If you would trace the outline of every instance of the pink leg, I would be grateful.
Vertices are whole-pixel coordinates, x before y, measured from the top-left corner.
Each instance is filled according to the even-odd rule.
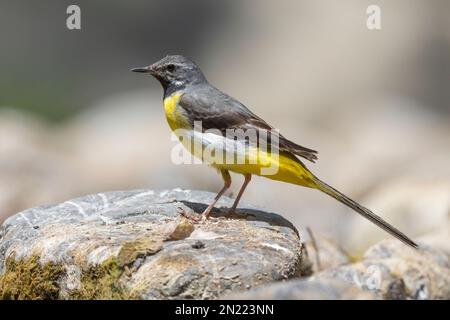
[[[244,175],[245,179],[244,182],[232,206],[229,210],[229,214],[234,214],[240,200],[247,186],[251,180],[251,174],[246,174]]]
[[[231,177],[228,171],[226,170],[221,170],[221,173],[224,181],[224,185],[223,187],[216,196],[213,201],[205,210],[202,214],[203,218],[207,218],[217,202],[231,185]]]
[[[202,214],[202,218],[207,219],[212,210],[217,202],[222,196],[225,192],[230,187],[231,183],[231,177],[228,171],[226,170],[221,170],[221,173],[224,181],[224,185],[223,187],[215,197],[212,203],[206,208]],[[201,220],[199,216],[195,214],[192,214],[192,212],[189,212],[182,208],[177,208],[179,209],[179,213],[186,218],[192,220],[197,221]]]
[[[219,192],[216,196],[211,204],[204,210],[202,214],[204,218],[208,218],[212,210],[217,202],[228,188],[230,187],[228,186],[224,186]]]

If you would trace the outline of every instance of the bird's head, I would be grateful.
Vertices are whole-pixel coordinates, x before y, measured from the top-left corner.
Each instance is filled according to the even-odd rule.
[[[190,84],[200,83],[206,80],[202,72],[195,63],[183,56],[179,55],[169,55],[149,66],[130,69],[134,72],[148,73],[155,77],[162,85],[165,90],[170,87],[175,88],[183,88]]]

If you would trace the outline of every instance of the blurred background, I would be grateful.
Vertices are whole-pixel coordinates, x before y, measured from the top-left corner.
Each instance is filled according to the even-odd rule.
[[[450,182],[450,1],[424,1],[304,0],[166,1],[54,1],[42,0],[38,2],[1,0],[0,7],[0,220],[29,207],[63,201],[77,196],[110,190],[175,187],[216,191],[223,185],[216,171],[201,165],[174,165],[169,156],[174,145],[162,109],[162,89],[154,79],[128,71],[133,67],[147,65],[169,54],[183,54],[197,62],[211,83],[241,101],[291,139],[320,152],[317,164],[307,164],[319,177],[370,208],[414,238],[444,246],[449,245]],[[351,252],[360,252],[370,244],[387,237],[385,233],[332,199],[316,191],[255,177],[244,197],[245,201],[282,214],[301,230],[308,226],[316,233],[335,239]],[[381,30],[368,31],[366,9],[371,3],[381,7]],[[68,30],[66,9],[72,3],[81,7],[81,30]],[[243,177],[234,176],[233,192],[237,193]]]

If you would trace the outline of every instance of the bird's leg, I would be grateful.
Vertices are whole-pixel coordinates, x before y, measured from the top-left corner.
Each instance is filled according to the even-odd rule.
[[[246,174],[244,175],[245,179],[244,182],[240,190],[239,191],[237,196],[232,206],[229,210],[228,212],[230,215],[235,213],[235,211],[242,196],[247,186],[251,180],[251,174]]]
[[[221,170],[221,173],[224,181],[224,185],[223,187],[216,196],[213,201],[205,210],[202,214],[203,218],[207,218],[217,202],[231,185],[231,177],[228,171],[229,170]]]

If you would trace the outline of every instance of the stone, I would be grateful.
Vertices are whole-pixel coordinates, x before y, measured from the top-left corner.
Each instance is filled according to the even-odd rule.
[[[70,200],[59,204],[38,207],[26,210],[8,218],[0,229],[0,297],[11,299],[200,299],[214,299],[233,291],[253,288],[270,282],[288,279],[300,275],[302,255],[301,239],[295,227],[279,215],[263,211],[246,204],[238,210],[239,215],[228,217],[224,208],[231,206],[233,200],[224,196],[208,221],[193,222],[179,215],[179,207],[200,212],[212,201],[214,193],[176,189],[162,191],[144,190],[100,193]]]
[[[450,256],[444,252],[430,247],[426,245],[422,245],[419,250],[408,247],[396,240],[385,240],[371,247],[365,254],[362,261],[349,265],[342,266],[324,271],[313,276],[316,279],[340,279],[372,293],[383,299],[450,299]]]
[[[274,284],[268,285],[245,292],[231,294],[225,298],[237,300],[344,300],[348,299],[357,300],[361,300],[378,299],[375,295],[369,292],[361,290],[360,288],[345,281],[337,279],[323,278],[312,279],[292,280]]]
[[[351,263],[351,259],[346,251],[333,241],[324,237],[320,236],[318,237],[314,237],[314,240],[311,239],[305,243],[306,248],[305,253],[309,260],[312,264],[311,268],[313,273],[315,273],[342,265]]]

